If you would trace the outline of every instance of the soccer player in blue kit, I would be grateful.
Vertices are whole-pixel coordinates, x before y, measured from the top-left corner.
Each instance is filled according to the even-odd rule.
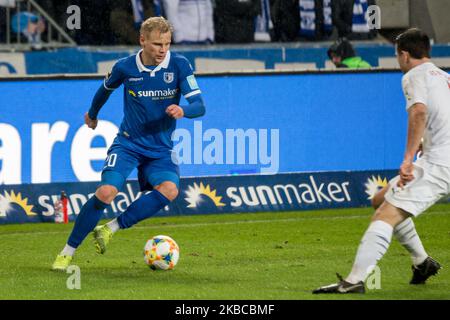
[[[84,117],[89,128],[95,129],[98,122],[97,115],[113,91],[123,84],[124,88],[124,116],[118,134],[108,151],[101,177],[101,182],[95,193],[81,209],[66,245],[58,255],[52,266],[52,270],[66,270],[71,261],[76,249],[92,230],[97,252],[103,254],[114,233],[119,230],[128,228],[141,221],[154,215],[177,197],[179,188],[179,167],[172,159],[172,146],[171,135],[176,126],[176,119],[201,117],[206,111],[191,65],[185,57],[169,52],[173,30],[168,21],[161,17],[152,17],[142,23],[139,40],[142,48],[137,54],[118,60],[93,98],[91,107]],[[127,178],[134,168],[138,168],[138,178],[141,190],[153,190],[134,201],[121,215],[104,225],[96,226],[102,214],[125,184]],[[186,99],[189,105],[179,106],[181,93]]]

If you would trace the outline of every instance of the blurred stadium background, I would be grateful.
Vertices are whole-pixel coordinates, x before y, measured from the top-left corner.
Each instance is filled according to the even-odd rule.
[[[73,221],[82,205],[95,188],[108,147],[114,138],[122,117],[122,91],[117,89],[100,113],[101,123],[95,132],[86,128],[82,119],[99,85],[116,60],[139,51],[137,27],[142,19],[154,15],[165,15],[176,27],[171,50],[186,55],[194,68],[206,103],[207,115],[200,119],[179,121],[174,140],[181,159],[182,190],[178,199],[158,215],[188,215],[218,213],[269,212],[368,207],[373,194],[396,174],[403,155],[406,129],[406,115],[401,85],[401,73],[397,66],[392,42],[396,35],[411,27],[420,27],[433,39],[433,62],[450,71],[450,31],[448,21],[449,0],[306,1],[274,0],[223,1],[217,0],[180,1],[80,0],[0,0],[0,224],[55,221],[55,205],[63,189],[67,192],[69,221]],[[370,69],[337,69],[326,54],[336,39],[343,36],[350,40],[359,56],[372,65]],[[355,28],[355,3],[365,10],[373,3],[381,10],[381,29]],[[105,214],[105,218],[115,216],[126,208],[139,194],[134,172],[125,188]],[[350,8],[350,20],[346,16],[343,8]],[[186,7],[187,1],[197,9],[193,11]]]

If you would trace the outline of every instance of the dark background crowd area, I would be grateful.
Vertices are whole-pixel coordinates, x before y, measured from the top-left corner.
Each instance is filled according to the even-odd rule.
[[[126,0],[35,0],[79,45],[111,46],[116,45],[138,45],[139,32],[134,19],[132,1]],[[333,40],[337,37],[346,37],[351,40],[372,39],[376,37],[376,31],[360,33],[352,32],[352,21],[354,0],[333,0],[329,2],[322,0],[314,0],[315,22],[315,27],[312,34],[304,36],[301,31],[301,22],[299,0],[266,0],[270,10],[270,25],[268,24],[267,32],[269,39],[264,41],[281,42],[314,41]],[[201,0],[211,2],[214,39],[204,43],[251,43],[259,40],[255,38],[255,21],[258,16],[264,14],[264,1],[258,0]],[[81,9],[81,30],[69,30],[65,28],[67,19],[69,15],[66,11],[70,5],[78,5]],[[151,0],[141,0],[145,18],[158,15],[157,1]],[[332,30],[326,28],[323,6],[326,2],[331,6]],[[0,8],[0,30],[5,30],[5,8]],[[5,42],[5,36],[3,32],[0,36],[0,42]],[[367,0],[368,5],[375,4],[375,0]],[[42,37],[45,38],[47,30],[45,30]]]

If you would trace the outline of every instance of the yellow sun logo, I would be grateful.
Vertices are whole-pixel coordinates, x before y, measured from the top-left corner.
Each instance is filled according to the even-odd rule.
[[[16,195],[13,190],[9,193],[6,191],[4,191],[4,195],[0,195],[0,216],[6,216],[7,212],[11,210],[12,208],[11,204],[15,203],[21,207],[27,215],[28,216],[36,216],[37,214],[32,211],[33,207],[33,205],[29,205],[28,202],[28,198],[22,198],[22,196],[20,192],[19,191]]]
[[[200,196],[202,195],[206,196],[212,200],[217,207],[221,207],[226,205],[225,204],[221,202],[222,198],[221,196],[217,196],[216,194],[216,190],[211,190],[210,186],[208,185],[204,186],[202,182],[201,181],[200,185],[194,184],[193,186],[189,186],[187,191],[185,191],[187,198],[184,199],[189,203],[188,208],[194,208],[198,206],[196,205],[202,201],[202,200]]]
[[[128,90],[128,93],[134,97],[138,96],[136,94],[133,90],[132,90]]]
[[[378,174],[378,177],[373,176],[370,178],[368,180],[365,184],[366,189],[365,191],[367,195],[368,193],[368,198],[369,200],[373,198],[374,197],[376,193],[388,184],[388,182],[386,178],[382,179]]]

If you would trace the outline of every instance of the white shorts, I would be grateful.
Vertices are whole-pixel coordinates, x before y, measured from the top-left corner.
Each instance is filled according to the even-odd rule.
[[[385,195],[385,200],[394,206],[403,210],[415,216],[417,216],[426,210],[443,197],[450,193],[450,167],[444,167],[427,162],[425,159],[421,158],[414,162],[414,179],[402,188],[397,187],[399,176],[394,177],[389,183],[390,186]]]

